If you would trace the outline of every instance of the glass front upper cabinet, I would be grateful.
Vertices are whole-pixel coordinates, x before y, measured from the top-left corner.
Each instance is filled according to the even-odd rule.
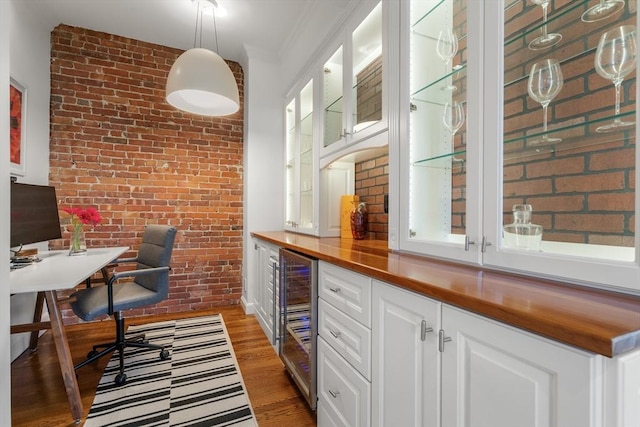
[[[469,80],[469,59],[476,48],[468,44],[467,15],[467,0],[412,0],[409,5],[409,21],[406,25],[409,45],[408,74],[408,120],[402,130],[401,141],[408,138],[409,144],[400,144],[401,155],[407,167],[401,177],[404,181],[401,186],[408,193],[404,196],[409,203],[401,207],[403,221],[400,228],[402,247],[411,251],[477,261],[477,251],[467,250],[474,242],[473,235],[478,233],[477,227],[468,219],[467,212],[471,211],[477,218],[477,179],[469,180],[469,173],[476,173],[478,158],[468,159],[467,149],[471,146],[477,148],[481,141],[479,131],[471,132],[471,126],[477,126],[480,110],[475,106],[479,98],[473,94],[480,87],[479,79]]]
[[[500,159],[495,170],[501,170],[497,204],[502,210],[486,214],[498,218],[497,247],[488,252],[484,262],[571,280],[640,292],[640,270],[638,264],[638,159],[636,130],[637,126],[637,29],[636,2],[616,0],[565,1],[509,0],[496,12],[503,17],[502,51],[502,85],[494,90],[502,95],[502,111],[498,118],[502,125],[498,130],[503,142],[495,158]],[[524,205],[529,213],[524,220],[516,219]]]
[[[285,229],[313,234],[316,229],[314,205],[314,191],[317,166],[314,160],[314,99],[313,95],[314,85],[313,80],[310,80],[287,105],[285,115],[287,133],[286,138],[286,212]]]
[[[297,113],[297,98],[293,98],[285,108],[285,128],[286,132],[285,149],[285,165],[286,169],[285,174],[286,213],[285,222],[285,228],[294,230],[297,223],[298,214],[297,193],[296,185],[297,177],[296,151],[297,143],[296,121]]]
[[[324,65],[323,98],[322,104],[324,109],[323,138],[323,151],[330,152],[341,149],[344,145],[352,144],[375,133],[383,122],[385,105],[383,105],[383,4],[379,1],[366,16],[354,26],[349,38],[334,51]]]

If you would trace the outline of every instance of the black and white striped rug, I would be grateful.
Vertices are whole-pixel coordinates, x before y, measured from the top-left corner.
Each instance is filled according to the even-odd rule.
[[[158,350],[131,348],[125,349],[125,371],[128,380],[121,386],[115,386],[114,379],[120,369],[117,354],[109,362],[98,386],[95,398],[84,426],[89,427],[118,426],[239,426],[257,426],[230,340],[221,315],[215,315],[128,327],[127,335],[145,334],[150,343],[164,344],[170,353],[170,358],[164,361],[160,359]]]

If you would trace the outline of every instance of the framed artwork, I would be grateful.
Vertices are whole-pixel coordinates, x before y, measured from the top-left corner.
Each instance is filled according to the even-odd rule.
[[[11,175],[16,175],[23,176],[25,172],[25,157],[26,127],[26,88],[14,79],[10,78],[10,169]]]

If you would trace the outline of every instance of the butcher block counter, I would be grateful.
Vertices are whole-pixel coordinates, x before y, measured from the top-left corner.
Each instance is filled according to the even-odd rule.
[[[386,241],[321,238],[282,231],[274,232],[253,232],[252,236],[283,248],[287,248],[335,265],[343,267],[434,299],[573,346],[609,357],[613,357],[640,347],[640,297],[488,270],[444,261],[390,251]]]

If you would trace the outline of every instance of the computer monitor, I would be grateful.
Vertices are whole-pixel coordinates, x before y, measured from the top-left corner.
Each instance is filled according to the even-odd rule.
[[[12,182],[10,186],[10,247],[19,247],[23,245],[61,238],[61,231],[55,187],[49,186],[35,185]]]

